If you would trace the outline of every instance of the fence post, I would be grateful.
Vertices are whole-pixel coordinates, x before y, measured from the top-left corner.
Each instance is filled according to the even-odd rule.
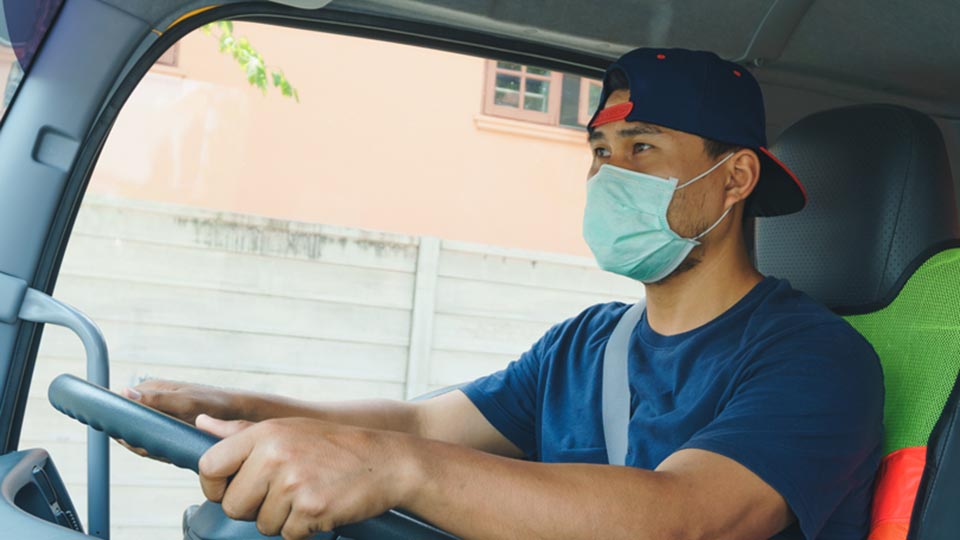
[[[430,357],[433,341],[433,331],[438,275],[439,256],[441,245],[440,239],[435,237],[421,237],[419,244],[411,322],[405,389],[405,399],[411,399],[426,392],[429,388],[430,372]]]

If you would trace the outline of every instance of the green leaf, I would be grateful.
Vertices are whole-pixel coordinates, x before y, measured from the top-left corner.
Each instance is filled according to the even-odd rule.
[[[265,96],[271,83],[274,87],[279,88],[281,95],[292,98],[299,104],[299,94],[280,69],[269,70],[263,57],[252,45],[246,37],[235,37],[233,33],[234,27],[232,21],[222,20],[202,26],[203,31],[209,35],[213,35],[212,31],[215,24],[220,30],[219,36],[215,36],[218,40],[218,48],[221,53],[228,52],[244,71],[249,84],[258,87]]]
[[[246,75],[248,80],[251,84],[255,84],[257,78],[260,70],[260,66],[254,59],[250,59],[252,60],[247,62],[245,67]]]
[[[226,34],[222,34],[219,41],[220,43],[220,52],[223,52],[228,49],[233,50],[235,45],[235,41],[233,37]]]

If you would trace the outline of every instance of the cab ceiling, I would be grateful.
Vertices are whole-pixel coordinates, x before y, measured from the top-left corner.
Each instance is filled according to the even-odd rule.
[[[353,11],[460,27],[568,48],[611,59],[636,46],[675,47],[712,50],[723,57],[750,65],[761,82],[809,89],[854,101],[896,101],[939,116],[960,117],[960,40],[956,37],[960,22],[960,4],[953,0],[602,0],[588,3],[581,0],[334,0],[325,8]],[[159,25],[173,16],[209,3],[195,0],[101,0]],[[237,0],[220,0],[218,4],[233,3]]]
[[[573,47],[611,58],[636,46],[675,47],[711,50],[725,58],[752,65],[760,80],[818,90],[858,101],[886,100],[895,95],[905,99],[897,100],[940,115],[960,116],[960,39],[956,38],[960,22],[960,3],[953,0],[739,0],[734,2],[707,0],[606,0],[595,2],[567,0],[334,0],[330,6],[365,7],[474,27],[482,26],[494,32]]]

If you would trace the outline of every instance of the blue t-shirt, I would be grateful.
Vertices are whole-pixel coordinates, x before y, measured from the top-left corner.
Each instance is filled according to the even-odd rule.
[[[632,333],[629,348],[631,414],[626,465],[653,470],[672,453],[685,448],[702,449],[729,457],[752,471],[783,496],[799,521],[774,538],[818,540],[862,540],[867,536],[873,479],[881,458],[883,384],[880,363],[871,345],[841,318],[785,282],[768,276],[725,313],[699,328],[670,337],[656,333],[643,317]],[[492,425],[532,459],[545,462],[607,463],[601,412],[602,358],[608,338],[628,304],[599,304],[551,328],[531,349],[503,370],[468,384],[462,389]]]

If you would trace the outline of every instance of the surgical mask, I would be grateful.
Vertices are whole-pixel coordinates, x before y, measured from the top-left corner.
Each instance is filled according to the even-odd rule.
[[[708,175],[731,157],[732,152],[705,172],[678,186],[677,178],[667,179],[606,164],[587,182],[587,199],[583,224],[583,235],[601,268],[647,283],[654,283],[663,279],[678,267],[694,247],[701,245],[698,240],[714,229],[728,214],[733,207],[728,208],[713,225],[692,238],[683,238],[671,229],[667,220],[667,210],[675,192],[686,187]]]

